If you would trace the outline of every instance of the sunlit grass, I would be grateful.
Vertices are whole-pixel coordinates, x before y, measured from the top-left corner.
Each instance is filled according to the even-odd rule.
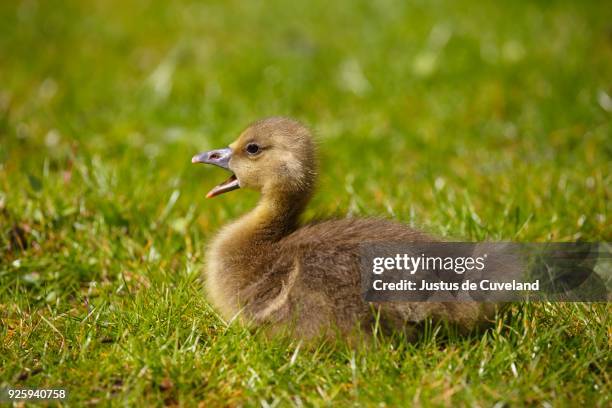
[[[206,303],[199,282],[206,243],[219,227],[255,204],[256,194],[240,190],[209,201],[203,195],[225,176],[221,170],[191,166],[190,157],[199,150],[227,145],[248,122],[274,113],[297,117],[312,126],[320,142],[321,184],[305,217],[343,214],[388,216],[447,237],[468,240],[563,241],[609,241],[612,89],[611,11],[602,4],[569,2],[493,4],[458,2],[216,2],[132,2],[21,2],[0,3],[0,274],[0,385],[67,388],[73,405],[112,398],[113,403],[253,405],[349,403],[403,405],[496,404],[609,405],[610,306],[603,304],[522,305],[512,308],[491,330],[463,338],[431,326],[415,345],[398,338],[381,339],[368,349],[354,351],[341,344],[325,344],[314,351],[285,339],[266,340],[235,325],[227,326]]]

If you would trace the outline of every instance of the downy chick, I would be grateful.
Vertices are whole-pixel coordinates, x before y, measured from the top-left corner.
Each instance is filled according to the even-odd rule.
[[[354,333],[371,331],[378,313],[378,323],[383,329],[400,330],[412,336],[416,325],[429,318],[448,321],[464,329],[470,329],[492,315],[494,308],[489,304],[465,303],[366,303],[361,294],[360,256],[359,245],[368,242],[430,242],[436,240],[421,232],[399,223],[381,219],[363,219],[349,218],[301,225],[298,219],[312,196],[317,174],[315,147],[310,131],[300,123],[288,118],[274,117],[261,120],[248,127],[229,147],[201,153],[193,157],[192,162],[214,164],[232,172],[231,177],[211,190],[206,197],[213,197],[239,188],[257,190],[262,197],[254,209],[222,228],[210,244],[206,254],[205,282],[209,299],[226,320],[236,318],[251,326],[265,326],[270,333],[288,330],[296,337],[306,339],[320,336],[333,337],[337,335],[349,337]]]

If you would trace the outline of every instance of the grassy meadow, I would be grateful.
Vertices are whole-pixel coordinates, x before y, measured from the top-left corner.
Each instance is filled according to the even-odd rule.
[[[322,344],[313,351],[284,338],[270,340],[222,320],[205,300],[200,282],[205,246],[218,228],[255,205],[257,194],[239,190],[208,201],[203,195],[227,176],[222,170],[189,163],[193,153],[229,144],[249,122],[270,115],[289,115],[312,126],[320,145],[320,184],[305,217],[344,215],[389,217],[456,240],[557,241],[611,241],[610,198],[612,183],[612,9],[603,2],[350,1],[205,1],[0,1],[0,387],[66,388],[70,396],[62,405],[297,406],[359,405],[610,406],[612,323],[609,304],[527,304],[514,306],[487,331],[462,338],[440,327],[428,327],[413,345],[399,338],[378,338],[368,350],[353,350],[343,344]]]

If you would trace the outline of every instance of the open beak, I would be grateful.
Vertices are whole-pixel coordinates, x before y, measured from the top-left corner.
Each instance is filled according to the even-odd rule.
[[[200,153],[192,157],[192,163],[201,163],[212,164],[231,171],[229,167],[229,162],[232,156],[232,152],[231,148],[227,147],[228,148],[218,149]],[[215,187],[207,193],[206,197],[209,198],[240,188],[239,182],[236,176],[233,173],[230,178]]]

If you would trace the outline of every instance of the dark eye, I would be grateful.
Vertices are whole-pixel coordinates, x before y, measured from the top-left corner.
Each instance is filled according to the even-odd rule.
[[[254,143],[250,143],[246,146],[246,150],[249,154],[253,155],[256,154],[260,151],[260,147],[256,144]]]

